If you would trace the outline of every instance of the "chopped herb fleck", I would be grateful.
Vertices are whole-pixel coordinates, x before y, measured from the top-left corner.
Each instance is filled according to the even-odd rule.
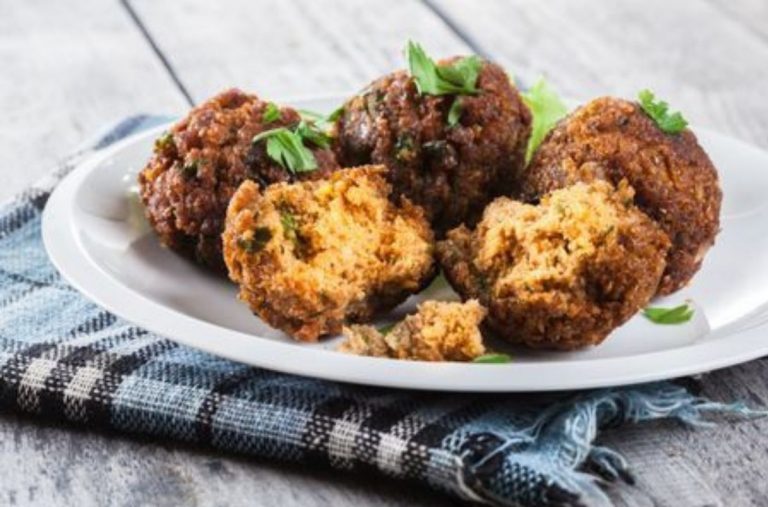
[[[317,168],[317,163],[315,158],[311,151],[304,144],[304,138],[300,135],[284,127],[270,130],[261,133],[255,136],[252,141],[254,144],[266,139],[266,150],[269,157],[294,174],[301,172],[313,171]]]
[[[419,93],[423,95],[441,95],[452,94],[471,95],[477,93],[476,82],[483,62],[478,56],[471,56],[458,59],[449,64],[439,65],[429,57],[421,46],[413,41],[408,41],[405,52],[410,74],[413,78]]]
[[[294,214],[289,210],[283,207],[280,211],[280,219],[284,234],[284,237],[292,241],[296,244],[298,243],[298,237],[297,233],[298,229],[298,224]]]
[[[450,129],[458,124],[461,117],[463,105],[460,97],[456,97],[453,101],[449,109],[446,122]]]
[[[155,141],[155,151],[164,151],[168,148],[175,146],[173,135],[170,131],[166,131],[159,137]]]
[[[378,329],[379,333],[384,336],[388,335],[394,328],[396,325],[396,323],[391,323],[382,326]]]
[[[487,364],[497,364],[508,363],[512,361],[512,357],[507,354],[501,353],[488,353],[474,358],[472,362],[476,363]]]
[[[562,100],[542,77],[529,89],[525,92],[521,94],[524,102],[530,109],[533,117],[531,135],[528,142],[525,158],[526,163],[530,161],[535,151],[546,136],[558,122],[561,119],[567,114],[568,110],[566,106]]]
[[[688,124],[680,112],[669,113],[669,106],[666,101],[656,100],[654,94],[646,89],[639,92],[638,99],[641,107],[644,111],[657,125],[662,131],[668,134],[677,134],[683,131]]]
[[[398,138],[395,145],[395,158],[399,161],[403,161],[407,160],[412,157],[412,153],[414,146],[414,140],[411,135],[406,133],[407,134],[401,134]]]
[[[241,237],[237,239],[237,246],[248,253],[254,253],[262,250],[271,239],[272,237],[272,233],[270,229],[266,227],[258,227],[253,232],[252,236],[247,238]]]
[[[276,121],[281,118],[281,113],[279,108],[274,102],[269,102],[267,105],[262,117],[263,121],[266,123],[271,123]]]
[[[185,178],[191,178],[196,177],[199,167],[199,160],[194,160],[184,164],[181,168],[182,173]]]
[[[672,324],[679,324],[687,322],[693,317],[694,312],[694,308],[690,307],[688,303],[672,308],[654,307],[647,308],[643,311],[643,315],[654,323],[667,325]]]

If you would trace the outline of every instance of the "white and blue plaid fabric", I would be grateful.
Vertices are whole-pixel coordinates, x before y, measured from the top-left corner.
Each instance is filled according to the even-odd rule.
[[[366,471],[414,481],[462,498],[496,505],[609,505],[608,498],[600,486],[610,480],[632,480],[626,463],[617,453],[593,443],[602,428],[658,418],[674,418],[695,424],[703,411],[724,410],[748,412],[739,405],[724,406],[698,398],[681,385],[664,383],[570,394],[505,395],[428,393],[355,386],[286,375],[239,364],[180,345],[126,322],[87,300],[63,280],[47,258],[40,236],[41,213],[52,188],[90,150],[84,150],[48,178],[0,209],[0,407],[78,423],[212,446],[218,449],[276,459],[333,467],[347,472]],[[96,149],[158,122],[158,118],[142,116],[123,121],[92,145]]]

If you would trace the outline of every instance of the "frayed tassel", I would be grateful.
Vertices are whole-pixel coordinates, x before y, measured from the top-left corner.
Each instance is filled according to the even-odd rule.
[[[457,485],[466,498],[491,504],[508,506],[547,505],[563,507],[585,505],[608,506],[612,504],[600,485],[620,479],[632,485],[634,481],[625,458],[612,449],[594,444],[599,430],[606,427],[658,419],[676,419],[686,424],[697,427],[714,425],[702,417],[706,413],[734,414],[743,417],[756,417],[768,415],[768,411],[751,409],[741,402],[728,404],[715,402],[693,395],[683,387],[666,381],[626,388],[590,391],[549,406],[525,428],[514,430],[514,437],[504,437],[496,433],[486,433],[484,441],[493,441],[496,445],[464,454],[457,464]]]

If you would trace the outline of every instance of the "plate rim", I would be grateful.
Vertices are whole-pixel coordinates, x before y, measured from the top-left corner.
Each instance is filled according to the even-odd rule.
[[[42,239],[48,257],[64,279],[90,300],[128,321],[173,341],[238,362],[281,372],[333,381],[394,388],[450,392],[534,392],[574,390],[635,384],[706,372],[742,363],[768,354],[768,340],[761,340],[768,325],[761,325],[718,338],[669,349],[634,354],[631,361],[627,356],[573,360],[554,360],[538,363],[481,364],[463,363],[436,363],[363,357],[267,339],[217,325],[167,307],[126,286],[91,260],[90,255],[78,239],[74,221],[70,220],[71,204],[82,180],[95,168],[127,147],[167,129],[172,121],[130,136],[90,156],[78,164],[53,190],[42,215]],[[747,143],[706,129],[697,130],[766,153]],[[73,263],[66,258],[74,254],[85,256],[89,262]],[[537,375],[538,383],[531,383],[530,378],[540,373],[543,365],[550,375]],[[235,352],[232,344],[242,345],[247,354]],[[274,360],[274,354],[285,356],[283,360]],[[655,364],[655,368],[641,367],[648,363]],[[217,339],[206,338],[213,334],[217,334]]]

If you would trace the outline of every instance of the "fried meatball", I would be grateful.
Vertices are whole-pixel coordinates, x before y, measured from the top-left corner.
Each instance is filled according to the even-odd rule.
[[[690,130],[675,134],[665,134],[637,103],[613,98],[599,98],[579,108],[557,126],[542,143],[524,174],[522,185],[522,199],[532,200],[555,189],[567,186],[577,181],[590,181],[596,178],[606,179],[616,184],[625,178],[635,190],[635,202],[643,211],[660,224],[671,240],[672,246],[667,257],[667,267],[658,290],[659,294],[667,295],[683,287],[700,268],[704,255],[713,244],[719,229],[719,218],[722,196],[715,167]]]
[[[147,218],[164,245],[217,271],[225,272],[221,249],[221,236],[227,204],[240,183],[248,179],[256,180],[262,187],[275,182],[293,181],[296,177],[266,155],[265,143],[252,144],[252,138],[260,132],[278,127],[296,125],[300,120],[299,113],[289,108],[280,108],[279,118],[271,122],[265,121],[264,117],[269,103],[253,95],[234,89],[221,93],[195,108],[156,141],[153,156],[138,177]],[[311,179],[321,177],[338,167],[333,152],[328,149],[313,149],[319,169],[299,174],[300,179]]]
[[[225,261],[231,278],[240,285],[240,297],[260,317],[271,325],[302,341],[314,341],[322,335],[340,333],[343,323],[367,321],[377,313],[394,307],[411,294],[420,290],[435,276],[433,235],[421,209],[404,198],[398,207],[387,199],[391,188],[384,178],[385,168],[369,166],[334,172],[325,180],[272,185],[262,193],[256,183],[245,181],[236,192],[229,206],[223,240]]]
[[[385,76],[373,82],[362,92],[347,102],[336,125],[337,153],[342,165],[383,164],[389,168],[388,176],[396,199],[401,193],[423,208],[438,235],[462,222],[475,223],[483,209],[494,197],[511,191],[518,171],[522,168],[526,146],[531,130],[531,114],[504,70],[493,63],[483,62],[477,82],[478,93],[473,96],[442,96],[420,95],[413,78],[405,71],[399,71]],[[453,126],[448,125],[448,116],[455,99],[460,103],[458,122]]]
[[[427,301],[419,305],[415,314],[407,316],[403,321],[397,324],[388,332],[384,333],[369,325],[353,325],[342,329],[346,339],[339,347],[339,351],[359,355],[428,361],[470,361],[486,353],[479,325],[488,313],[476,300],[470,300],[464,303],[433,301]]]
[[[446,239],[437,244],[437,254],[448,281],[463,298],[476,298],[490,311],[486,322],[500,337],[535,348],[573,349],[600,343],[614,329],[644,307],[655,293],[662,274],[669,245],[668,237],[656,223],[632,204],[633,190],[624,183],[617,189],[607,182],[597,181],[590,184],[579,183],[544,196],[538,205],[524,204],[502,196],[487,207],[482,219],[473,232],[463,226],[449,232]]]

